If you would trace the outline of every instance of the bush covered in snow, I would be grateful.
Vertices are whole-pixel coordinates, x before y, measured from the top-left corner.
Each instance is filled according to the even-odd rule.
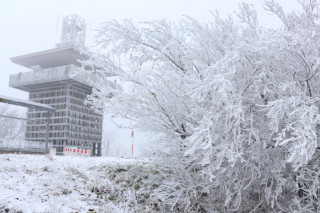
[[[0,157],[1,166],[0,167],[0,212],[18,213],[19,212],[50,212],[54,213],[67,212],[115,212],[120,213],[143,212],[156,212],[159,210],[158,205],[159,201],[154,197],[155,191],[158,188],[167,172],[163,173],[158,170],[155,165],[151,164],[146,160],[142,160],[117,158],[89,158],[54,156],[51,160],[41,155],[25,155],[3,154]]]
[[[159,208],[163,211],[168,209],[177,212],[272,212],[318,212],[320,204],[319,163],[320,150],[319,146],[320,68],[320,35],[319,2],[315,0],[300,1],[302,10],[286,14],[275,1],[265,1],[265,8],[279,17],[284,25],[278,29],[265,29],[259,25],[256,12],[250,5],[241,4],[237,22],[232,18],[223,19],[214,13],[212,22],[204,23],[187,17],[179,23],[172,23],[165,20],[135,24],[127,20],[121,22],[113,21],[102,24],[99,30],[98,42],[106,51],[105,55],[92,54],[92,58],[84,63],[84,68],[92,67],[100,80],[96,84],[92,95],[88,97],[87,103],[92,104],[97,112],[107,111],[119,116],[131,119],[137,125],[159,136],[155,148],[162,151],[156,153],[156,162],[173,172],[164,178],[155,196],[161,201]],[[104,81],[111,73],[119,76],[118,84],[125,85],[122,90]]]

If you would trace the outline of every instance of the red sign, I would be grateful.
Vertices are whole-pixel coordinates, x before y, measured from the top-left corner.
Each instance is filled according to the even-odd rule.
[[[79,155],[90,156],[91,152],[91,150],[87,149],[79,149],[76,147],[64,147],[64,155],[69,156]]]

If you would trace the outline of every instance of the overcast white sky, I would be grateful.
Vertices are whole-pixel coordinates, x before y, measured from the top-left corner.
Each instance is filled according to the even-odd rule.
[[[199,19],[206,20],[210,19],[210,11],[218,10],[219,14],[223,16],[232,15],[237,10],[238,4],[243,1],[233,0],[0,0],[0,94],[25,99],[27,99],[27,93],[8,87],[9,75],[28,70],[21,66],[13,64],[9,59],[12,57],[43,50],[54,48],[54,44],[58,42],[60,37],[58,34],[57,25],[61,20],[62,17],[72,14],[78,14],[86,20],[87,24],[87,46],[93,45],[94,30],[99,23],[114,19],[121,20],[127,18],[137,21],[146,21],[162,19],[178,20],[184,15]],[[260,22],[267,26],[277,26],[277,19],[266,13],[263,9],[262,0],[245,0],[245,2],[253,4],[257,9]],[[126,146],[125,152],[130,152],[131,145],[130,132],[124,132],[118,131],[118,138],[120,142]],[[276,0],[287,10],[291,10],[298,7],[297,1],[291,0]],[[143,134],[137,133],[135,141],[143,141]]]

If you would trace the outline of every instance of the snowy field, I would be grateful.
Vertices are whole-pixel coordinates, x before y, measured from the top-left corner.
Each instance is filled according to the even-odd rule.
[[[103,158],[66,157],[60,156],[48,157],[40,155],[26,155],[0,154],[0,213],[9,208],[11,212],[113,212],[130,212],[137,211],[141,206],[141,211],[152,211],[152,205],[144,197],[146,193],[153,189],[147,189],[150,182],[157,182],[156,170],[146,159]],[[151,172],[151,176],[143,175]]]

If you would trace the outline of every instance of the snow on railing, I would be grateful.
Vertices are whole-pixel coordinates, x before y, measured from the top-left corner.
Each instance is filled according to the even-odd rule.
[[[35,142],[23,141],[23,142],[18,144],[12,143],[1,143],[0,141],[0,153],[4,151],[7,152],[21,152],[40,153],[44,153],[45,147],[44,143]],[[49,144],[48,148],[48,152],[52,146],[52,144]]]
[[[64,66],[56,67],[33,71],[15,74],[11,75],[9,85],[12,87],[16,87],[26,85],[42,83],[64,80],[70,78],[69,74],[70,75],[72,75],[78,68],[77,66],[73,65],[68,65]]]
[[[44,149],[45,146],[44,142],[28,141],[17,142],[15,143],[5,141],[5,142],[0,141],[0,147],[15,148],[27,148],[40,149]],[[49,143],[48,147],[51,148],[53,146],[52,143]]]
[[[92,74],[86,73],[88,72],[83,72],[79,71],[79,67],[72,64],[68,65],[57,67],[27,72],[16,74],[11,75],[9,85],[11,87],[17,87],[17,88],[25,86],[45,83],[66,80],[70,79],[92,87],[92,82],[97,81],[97,77]]]

